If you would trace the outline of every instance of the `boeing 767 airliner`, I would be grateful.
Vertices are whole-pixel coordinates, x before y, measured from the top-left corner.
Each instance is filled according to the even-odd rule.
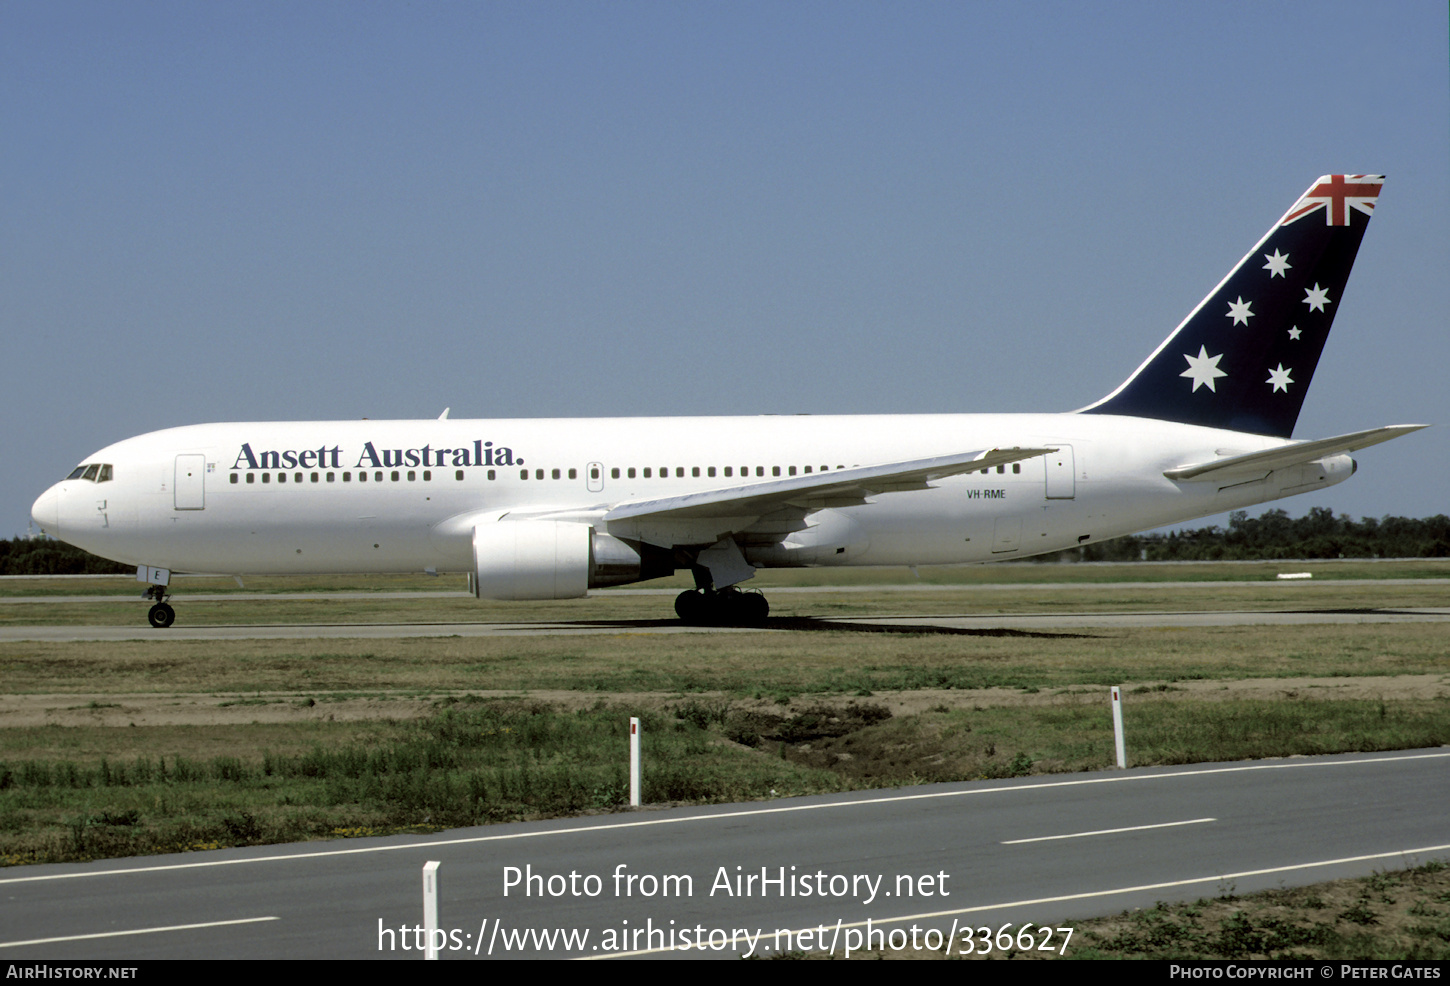
[[[1425,426],[1404,424],[1298,443],[1290,437],[1384,179],[1380,176],[1332,175],[1319,178],[1134,373],[1106,398],[1073,413],[519,420],[341,421],[206,424],[168,429],[121,441],[96,452],[36,500],[31,515],[41,530],[95,554],[137,566],[156,628],[173,624],[167,589],[173,572],[234,574],[465,572],[477,597],[494,599],[561,599],[690,569],[696,586],[676,597],[675,611],[684,622],[760,625],[769,613],[764,595],[739,589],[760,567],[976,564],[1051,552],[1334,485],[1355,472],[1352,452]]]

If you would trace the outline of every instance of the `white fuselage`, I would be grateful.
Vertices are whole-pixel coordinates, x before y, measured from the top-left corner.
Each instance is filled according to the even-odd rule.
[[[880,493],[860,502],[805,504],[808,528],[771,537],[769,516],[754,523],[765,535],[743,541],[745,556],[754,566],[959,564],[998,561],[1069,548],[1334,484],[1353,472],[1349,456],[1336,456],[1310,481],[1295,471],[1228,484],[1169,480],[1162,473],[1180,465],[1285,445],[1280,439],[1147,419],[1085,414],[695,417],[691,418],[274,422],[195,425],[155,432],[110,445],[85,461],[113,466],[109,482],[73,478],[54,485],[35,503],[34,519],[50,534],[108,559],[184,572],[229,574],[472,571],[472,527],[478,518],[545,516],[591,524],[597,532],[665,546],[709,543],[713,535],[603,519],[607,510],[633,502],[763,483],[784,477],[950,454],[973,448],[1052,448],[1053,454],[933,481],[930,488]]]

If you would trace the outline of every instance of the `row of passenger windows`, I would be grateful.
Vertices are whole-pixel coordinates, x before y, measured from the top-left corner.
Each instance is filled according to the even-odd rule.
[[[336,482],[340,474],[333,472],[290,473],[252,472],[231,472],[230,484],[257,482],[258,475],[262,484],[272,483],[274,474],[276,483]],[[384,472],[380,470],[371,473],[364,471],[340,473],[341,482],[369,482],[381,482],[418,481],[419,475],[416,470]],[[611,468],[611,479],[638,478],[640,473],[647,479],[655,477],[653,467]],[[562,479],[577,480],[579,471],[574,468],[564,470],[556,468],[546,472],[553,481]],[[547,477],[545,469],[520,469],[519,480],[543,480]],[[710,478],[717,477],[717,467],[700,467],[689,467],[689,475],[694,478],[704,476]],[[769,466],[771,476],[781,476],[783,467],[789,476],[797,476],[798,466]],[[422,470],[421,481],[433,481],[433,470]],[[675,467],[674,474],[676,478],[685,478],[687,467]],[[669,478],[671,470],[667,467],[659,467],[658,478]],[[590,469],[591,481],[600,479],[600,470],[597,466]],[[723,477],[734,477],[734,467],[723,467]],[[765,477],[767,467],[756,466],[755,476]],[[459,468],[454,474],[457,481],[465,480],[465,471]],[[497,480],[497,469],[488,469],[487,480]],[[740,473],[741,478],[749,476],[751,467],[741,466]],[[813,473],[813,466],[803,466],[804,474]],[[818,468],[822,472],[829,471],[829,466],[823,465]],[[110,479],[108,470],[104,478]]]
[[[366,471],[359,471],[355,474],[350,471],[340,473],[341,481],[347,483],[352,482],[355,476],[357,483],[371,481],[380,483],[385,481],[385,475],[391,482],[400,482],[406,475],[406,481],[413,482],[419,479],[418,471],[411,470],[404,472],[395,470],[388,473],[380,470],[370,474]],[[291,482],[299,484],[309,481],[313,483],[324,481],[330,483],[337,481],[339,475],[334,472],[319,473],[315,472],[309,473],[298,472],[291,475]],[[255,483],[259,475],[262,484],[272,483],[274,473],[267,472],[257,473],[249,472],[245,474],[234,472],[230,474],[230,484],[237,484],[243,481],[240,477],[245,476],[244,483]],[[283,484],[289,482],[289,474],[284,472],[275,473],[276,483]],[[433,481],[432,470],[423,470],[420,477],[424,481]],[[460,481],[464,478],[464,470],[457,470],[454,477]],[[495,479],[495,470],[488,470],[489,480]]]
[[[230,484],[255,483],[259,475],[261,484],[270,484],[274,479],[279,484],[294,483],[336,482],[339,474],[333,472],[290,473],[282,472],[241,473],[231,472]],[[418,481],[419,475],[416,470],[379,472],[345,471],[339,475],[343,483],[358,482],[380,482]],[[111,465],[80,467],[67,478],[92,479],[100,483],[111,479]],[[653,467],[615,467],[610,470],[611,479],[653,478]],[[780,477],[784,468],[786,476],[798,475],[797,466],[754,466],[754,476],[764,478],[769,467],[771,476]],[[563,470],[555,468],[547,472],[552,480],[578,479],[578,470],[574,468]],[[717,467],[703,467],[705,478],[717,477]],[[532,479],[545,480],[546,470],[536,469],[532,471]],[[734,466],[722,467],[723,478],[734,478]],[[670,478],[670,467],[659,467],[658,478]],[[691,478],[702,477],[702,467],[689,467]],[[433,470],[422,470],[421,481],[433,481]],[[590,480],[600,480],[600,470],[597,466],[590,469]],[[751,476],[751,466],[740,466],[740,478]],[[674,477],[686,477],[686,467],[674,467]],[[530,480],[531,470],[520,469],[519,480]],[[463,481],[466,473],[461,468],[454,473],[456,481]],[[497,470],[489,469],[486,476],[489,481],[497,480]],[[1021,474],[1021,463],[1012,463],[1012,473]],[[812,474],[814,466],[803,466],[803,474]],[[830,466],[823,465],[818,468],[821,473],[830,471]],[[1005,466],[997,465],[997,474],[1005,473]],[[981,474],[988,474],[991,469],[982,469]],[[837,465],[836,470],[844,469],[844,465]]]
[[[111,481],[113,477],[112,464],[83,464],[76,467],[65,479],[70,480],[80,479],[92,481],[97,483]]]

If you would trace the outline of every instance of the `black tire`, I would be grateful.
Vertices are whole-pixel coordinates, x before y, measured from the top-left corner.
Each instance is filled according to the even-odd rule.
[[[740,601],[741,605],[740,610],[742,614],[741,625],[760,627],[766,624],[769,613],[769,605],[765,596],[758,592],[742,593]]]
[[[149,610],[148,619],[152,626],[159,629],[169,628],[175,622],[175,610],[166,603],[158,603]]]
[[[705,621],[708,604],[706,597],[700,592],[696,590],[686,590],[678,595],[675,601],[675,610],[680,620],[687,625],[702,625]]]

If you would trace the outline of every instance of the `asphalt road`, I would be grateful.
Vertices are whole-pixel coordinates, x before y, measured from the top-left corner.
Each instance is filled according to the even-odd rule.
[[[422,921],[422,866],[440,860],[440,921],[450,958],[663,956],[728,957],[853,946],[917,941],[964,950],[966,929],[1022,929],[1057,948],[1076,919],[1169,900],[1305,884],[1450,856],[1450,750],[1440,749],[1024,778],[700,808],[679,808],[460,830],[429,836],[350,840],[0,870],[0,958],[419,958],[415,928]]]

